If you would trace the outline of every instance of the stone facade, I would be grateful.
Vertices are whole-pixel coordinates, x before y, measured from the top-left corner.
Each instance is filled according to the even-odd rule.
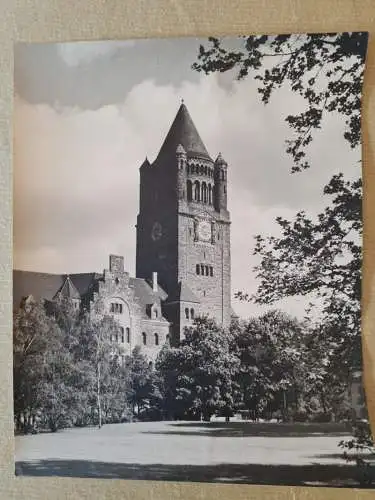
[[[168,295],[163,308],[164,313],[171,324],[173,339],[176,343],[183,335],[184,329],[192,323],[191,315],[185,315],[185,311],[193,309],[195,315],[209,315],[226,328],[229,324],[231,314],[230,291],[231,284],[230,251],[230,215],[227,209],[227,164],[220,153],[215,162],[211,159],[193,123],[186,106],[182,104],[160,151],[153,165],[147,159],[140,168],[140,207],[137,223],[137,276],[146,280],[152,271],[157,271],[160,283]],[[191,293],[190,301],[176,295],[176,290],[181,282]]]
[[[69,296],[78,307],[85,308],[96,318],[109,314],[114,316],[121,328],[120,338],[112,339],[122,345],[124,354],[130,354],[135,346],[139,346],[152,362],[165,343],[176,343],[183,337],[185,329],[193,325],[194,318],[200,315],[209,315],[225,328],[229,325],[231,313],[230,294],[230,217],[227,207],[227,165],[220,153],[215,162],[211,159],[194,125],[185,105],[182,104],[153,165],[146,159],[140,168],[140,207],[137,224],[136,278],[130,277],[124,268],[124,257],[113,255],[109,256],[109,268],[100,273],[83,273],[63,275],[15,271],[13,275],[14,306],[18,307],[23,299],[29,296],[51,302],[59,295]]]

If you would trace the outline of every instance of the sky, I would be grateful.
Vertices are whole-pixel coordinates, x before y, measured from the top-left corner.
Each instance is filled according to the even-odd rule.
[[[336,172],[344,172],[348,179],[358,176],[359,150],[352,150],[344,139],[342,118],[331,114],[307,151],[312,168],[300,174],[291,174],[292,161],[285,151],[290,132],[284,117],[303,110],[303,100],[286,88],[277,91],[267,106],[261,103],[256,82],[250,77],[238,83],[231,72],[206,76],[191,70],[191,64],[196,61],[199,45],[206,40],[186,38],[180,39],[90,42],[55,44],[20,44],[15,47],[14,150],[14,269],[56,273],[99,272],[108,267],[109,253],[124,255],[126,269],[134,276],[136,239],[135,226],[138,211],[139,168],[146,156],[154,161],[183,98],[210,156],[215,158],[220,151],[228,164],[228,205],[231,215],[232,293],[241,290],[253,294],[258,286],[252,268],[259,262],[252,254],[255,234],[279,235],[275,217],[280,216],[290,219],[302,208],[314,216],[328,204],[322,188]],[[275,305],[292,314],[302,318],[306,302],[305,298],[294,298]],[[240,316],[246,317],[264,312],[265,308],[233,299],[233,307]]]

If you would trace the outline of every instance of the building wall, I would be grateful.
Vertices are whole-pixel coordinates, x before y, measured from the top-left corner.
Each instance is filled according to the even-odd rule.
[[[148,319],[145,315],[145,305],[138,302],[133,289],[129,285],[129,274],[123,271],[123,265],[117,260],[112,262],[110,270],[105,270],[103,281],[99,281],[99,287],[98,292],[94,294],[90,309],[93,316],[99,318],[105,315],[111,315],[119,323],[120,327],[124,328],[124,343],[120,337],[119,342],[122,348],[123,354],[130,355],[135,346],[140,346],[142,351],[150,360],[154,361],[158,353],[166,341],[169,333],[169,324],[164,318],[156,319]],[[121,304],[121,311],[113,312],[111,308],[111,304]],[[145,332],[149,341],[144,346],[142,333]],[[157,332],[159,339],[159,345],[155,345],[154,336]],[[129,342],[127,341],[126,328],[130,328],[130,337]]]

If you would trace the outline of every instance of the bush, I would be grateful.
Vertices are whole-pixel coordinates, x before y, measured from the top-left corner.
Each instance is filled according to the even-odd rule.
[[[343,458],[349,462],[355,462],[357,467],[356,472],[356,480],[361,484],[359,485],[370,487],[375,481],[375,447],[371,432],[370,426],[368,421],[354,421],[352,425],[352,430],[353,438],[349,440],[340,442],[339,447],[343,449]]]

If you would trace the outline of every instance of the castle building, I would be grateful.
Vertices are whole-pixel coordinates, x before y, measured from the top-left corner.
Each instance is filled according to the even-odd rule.
[[[230,282],[231,275],[230,260],[230,215],[227,208],[227,164],[220,153],[214,162],[207,151],[188,112],[186,105],[182,103],[155,161],[151,163],[146,159],[140,167],[140,182],[139,213],[137,219],[136,278],[131,277],[125,270],[123,256],[110,255],[109,267],[101,273],[83,273],[67,275],[50,274],[15,270],[13,274],[13,306],[17,308],[26,296],[53,302],[60,295],[68,297],[75,303],[77,308],[83,307],[96,315],[110,314],[115,317],[121,328],[121,338],[116,339],[128,354],[138,344],[151,360],[155,359],[160,349],[166,342],[176,344],[183,337],[185,329],[192,327],[195,316],[206,315],[213,318],[220,325],[227,327],[231,319]]]

